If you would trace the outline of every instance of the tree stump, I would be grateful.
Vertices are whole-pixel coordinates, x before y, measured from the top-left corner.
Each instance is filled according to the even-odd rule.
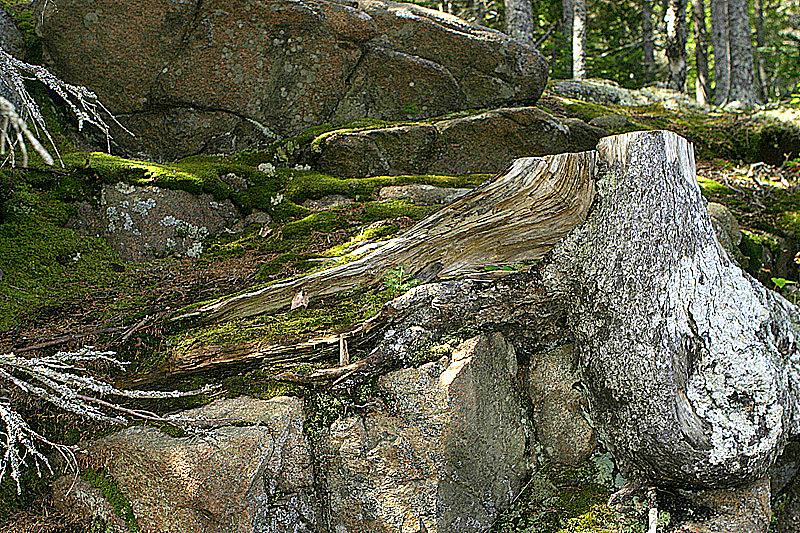
[[[695,174],[693,150],[688,141],[669,131],[631,133],[602,139],[597,149],[605,169],[599,177],[597,198],[590,217],[555,248],[551,264],[545,268],[551,289],[564,292],[569,327],[576,339],[581,367],[592,401],[592,415],[619,460],[631,476],[664,485],[716,487],[761,479],[791,436],[799,436],[800,353],[797,346],[799,313],[793,305],[743,272],[729,258],[718,243]]]

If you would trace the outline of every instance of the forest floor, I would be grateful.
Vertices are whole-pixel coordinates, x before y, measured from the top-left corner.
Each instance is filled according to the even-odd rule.
[[[168,257],[145,264],[125,263],[97,238],[82,236],[65,227],[74,201],[93,195],[98,181],[113,180],[114,176],[94,176],[75,165],[57,173],[4,170],[0,175],[0,202],[5,208],[0,230],[0,353],[33,354],[90,347],[114,351],[131,366],[124,376],[102,367],[95,370],[123,384],[163,370],[171,356],[190,340],[203,339],[216,342],[243,341],[228,330],[180,329],[168,320],[175,312],[188,306],[317,269],[323,264],[332,264],[356,243],[383,240],[403,232],[437,208],[400,201],[381,201],[374,196],[380,185],[417,181],[456,186],[475,186],[490,177],[485,175],[446,177],[393,177],[362,184],[354,194],[352,184],[304,170],[283,169],[292,176],[269,186],[298,201],[348,190],[353,202],[343,206],[274,215],[267,232],[254,226],[241,233],[211,237],[199,258]],[[625,119],[614,133],[639,129],[672,129],[691,138],[697,150],[697,176],[706,197],[731,209],[745,235],[740,247],[750,273],[793,300],[798,276],[797,263],[784,261],[779,272],[764,260],[772,255],[775,265],[783,247],[793,254],[800,251],[800,160],[778,157],[769,149],[773,125],[742,115],[673,112],[657,105],[634,108],[596,104],[551,95],[543,99],[539,107],[558,116],[588,119],[623,114]],[[237,329],[299,339],[312,335],[336,333],[378,311],[380,305],[405,289],[402,271],[373,293],[348,296],[351,309],[339,315],[325,309],[326,302],[314,302],[307,308],[286,312],[274,320],[286,323],[277,329],[271,323],[254,321],[236,323]],[[48,507],[46,490],[34,490],[17,498],[8,479],[0,487],[0,531],[18,531],[25,520],[30,531],[66,531],[59,517],[42,519]],[[236,367],[215,376],[228,396],[246,392],[263,398],[286,393],[303,394],[297,387],[270,380],[277,373],[309,364],[303,361],[269,366]],[[27,414],[53,438],[69,443],[107,431],[107,426],[82,424],[72,416],[46,414],[35,402],[27,402]],[[154,387],[194,387],[209,380],[209,375],[167,376],[165,380]],[[172,402],[161,407],[166,411],[202,403],[209,399]],[[312,365],[336,364],[334,356],[329,354]],[[29,476],[28,488],[42,488],[41,483]],[[296,192],[300,181],[308,185],[301,194]]]

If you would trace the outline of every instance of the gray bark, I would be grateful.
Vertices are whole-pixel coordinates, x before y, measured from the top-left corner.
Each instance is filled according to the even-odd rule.
[[[705,10],[705,0],[692,0],[692,9],[693,25],[695,41],[695,58],[697,79],[696,82],[696,100],[702,104],[707,104],[710,100],[710,85],[708,67],[708,58],[707,54],[708,46],[708,39]]]
[[[798,347],[798,309],[762,285],[733,264],[718,244],[696,179],[692,146],[671,132],[639,132],[602,139],[598,148],[602,164],[608,168],[598,181],[598,198],[586,223],[574,230],[555,250],[546,276],[554,290],[567,290],[568,324],[576,338],[582,370],[591,395],[594,420],[630,477],[662,485],[718,487],[761,478],[778,455],[788,437],[800,434],[800,351]]]
[[[650,0],[644,0],[641,2],[642,18],[641,22],[642,26],[643,57],[643,74],[645,83],[649,83],[653,81],[655,70],[655,63],[652,18],[652,6]]]
[[[728,0],[711,0],[711,8],[712,42],[715,66],[714,67],[715,80],[714,101],[715,105],[722,105],[727,101],[728,97],[730,74],[730,56],[729,37],[728,14]]]
[[[531,0],[505,0],[505,21],[506,33],[511,37],[519,41],[532,47],[534,46],[534,26]]]
[[[751,107],[757,102],[754,70],[754,66],[749,14],[747,0],[728,0],[730,51],[730,82],[728,97],[728,104],[736,103],[740,107]]]
[[[670,0],[665,17],[667,31],[666,52],[669,64],[669,73],[668,88],[683,92],[685,88],[687,66],[686,55],[686,38],[687,34],[686,21],[686,0]]]
[[[755,29],[757,50],[755,54],[757,66],[756,72],[758,77],[758,84],[761,102],[768,102],[770,95],[766,65],[762,50],[765,44],[763,9],[763,0],[754,0],[755,22]]]
[[[586,78],[586,17],[585,0],[572,0],[572,45],[573,67],[572,69],[573,79],[581,80]]]

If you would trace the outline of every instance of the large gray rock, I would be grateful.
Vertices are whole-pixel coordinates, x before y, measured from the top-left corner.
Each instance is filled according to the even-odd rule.
[[[26,47],[21,33],[8,13],[0,6],[0,49],[21,60],[24,60],[26,55]]]
[[[387,374],[380,379],[379,388],[386,405],[369,414],[349,417],[335,422],[317,448],[330,530],[339,533],[386,531],[453,533],[483,532],[518,493],[529,470],[527,439],[529,423],[511,381],[517,370],[515,352],[500,334],[473,338],[461,344],[449,359]]]
[[[221,420],[206,436],[174,438],[152,427],[132,427],[84,445],[88,464],[113,477],[143,533],[246,533],[309,533],[316,530],[316,515],[310,447],[303,432],[302,400],[284,397],[263,400],[242,397],[217,401],[203,408],[185,412],[186,416]],[[81,514],[99,516],[121,526],[107,502],[85,483],[70,491],[72,479],[67,478],[57,485],[56,497],[64,507],[70,505]],[[236,422],[256,424],[251,426],[234,426]]]
[[[139,136],[135,139],[118,134],[117,143],[169,158],[205,151],[234,150],[298,132],[310,126],[365,117],[398,120],[425,118],[467,108],[493,107],[512,102],[533,103],[539,98],[547,78],[547,64],[541,54],[499,32],[470,24],[453,16],[413,5],[376,0],[279,0],[231,2],[224,0],[49,0],[43,11],[42,38],[59,76],[72,83],[88,86]]]
[[[594,429],[587,421],[584,414],[589,410],[586,395],[573,386],[580,381],[575,362],[574,346],[566,345],[540,354],[531,360],[528,372],[527,387],[537,439],[549,456],[557,462],[576,465],[588,459],[597,446],[597,437]]]
[[[476,173],[495,173],[504,170],[517,158],[594,149],[605,132],[574,119],[566,123],[534,107],[496,109],[470,116],[419,124],[351,132],[345,131],[327,135],[312,146],[315,151],[309,158],[316,168],[324,172],[347,177],[360,177],[382,175],[439,173],[453,175]]]

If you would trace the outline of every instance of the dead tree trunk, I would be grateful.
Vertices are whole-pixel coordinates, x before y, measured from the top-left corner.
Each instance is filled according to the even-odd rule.
[[[386,272],[401,266],[425,280],[454,278],[485,273],[483,266],[529,262],[539,260],[574,227],[584,220],[594,197],[594,182],[595,152],[584,152],[579,154],[564,154],[543,158],[525,158],[517,160],[503,175],[476,189],[466,196],[425,219],[403,234],[356,261],[297,279],[269,286],[261,290],[225,299],[203,307],[188,315],[206,320],[238,318],[276,311],[288,307],[300,290],[311,299],[327,297],[355,287],[379,283]]]
[[[692,487],[720,487],[762,478],[790,437],[800,436],[800,315],[797,308],[750,277],[730,260],[717,241],[696,177],[692,145],[672,132],[638,132],[602,139],[597,151],[519,160],[506,172],[359,261],[200,308],[200,317],[215,319],[251,315],[284,307],[301,288],[313,297],[376,281],[383,270],[403,262],[406,268],[459,279],[423,285],[390,302],[368,326],[374,342],[362,348],[368,356],[348,365],[301,376],[289,373],[280,378],[344,388],[399,364],[408,364],[419,351],[448,332],[464,327],[505,332],[520,357],[532,360],[539,351],[573,342],[595,425],[629,478],[657,485]],[[514,262],[524,259],[541,259],[529,270],[486,282],[462,277],[479,271],[481,265]],[[213,355],[225,364],[243,358],[259,359],[291,348],[263,348],[238,355],[223,351]]]
[[[588,220],[556,247],[547,275],[554,290],[565,291],[570,328],[576,339],[582,368],[591,396],[594,418],[630,476],[666,485],[722,486],[763,477],[790,435],[800,435],[800,351],[798,347],[797,309],[735,266],[718,244],[695,175],[693,150],[686,140],[670,132],[639,132],[602,139],[598,148],[601,160],[608,168],[598,181],[598,199]]]

